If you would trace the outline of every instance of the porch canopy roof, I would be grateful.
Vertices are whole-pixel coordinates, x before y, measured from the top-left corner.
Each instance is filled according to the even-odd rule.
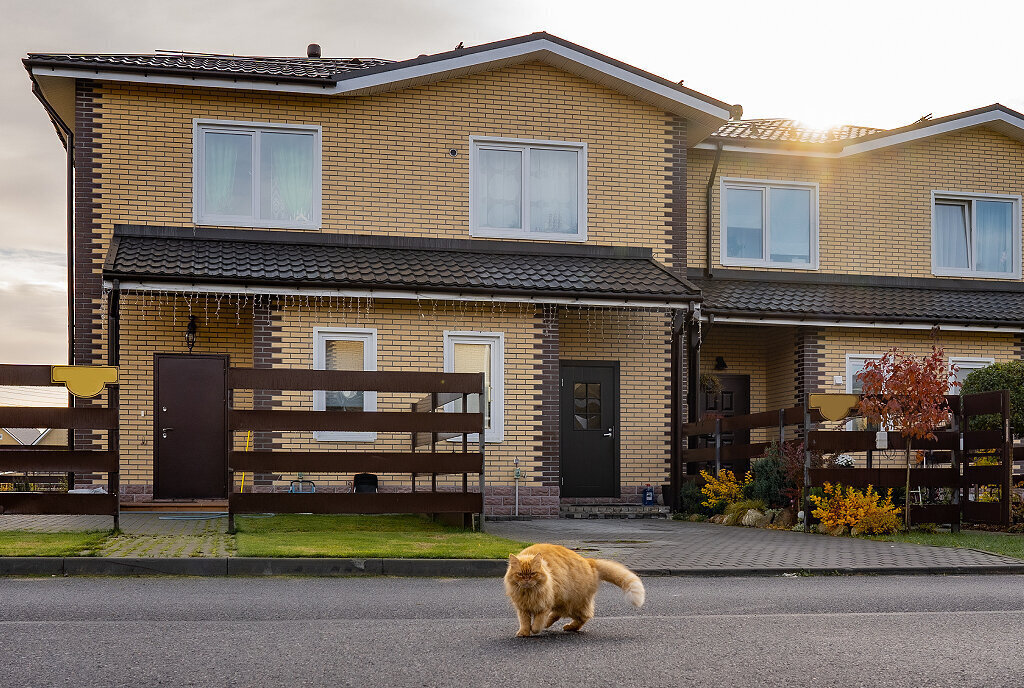
[[[1019,330],[1024,327],[1024,283],[921,278],[893,278],[859,275],[807,275],[754,273],[734,270],[716,271],[712,279],[692,277],[704,295],[703,311],[723,321],[864,326],[875,323],[880,327],[901,323],[922,328],[938,325],[953,329]]]
[[[449,240],[299,232],[131,226],[117,226],[104,269],[104,280],[119,280],[121,288],[236,292],[370,295],[382,298],[490,298],[572,304],[611,305],[633,304],[647,307],[685,307],[701,297],[696,287],[655,261],[650,249],[483,240]]]

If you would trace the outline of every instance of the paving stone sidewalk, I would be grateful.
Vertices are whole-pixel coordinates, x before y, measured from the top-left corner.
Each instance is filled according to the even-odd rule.
[[[615,559],[637,570],[674,572],[757,570],[804,570],[813,571],[957,569],[1000,567],[1019,568],[1024,574],[1024,562],[1010,557],[973,550],[874,541],[851,538],[668,520],[616,519],[567,519],[494,522],[488,523],[488,532],[508,538],[536,542],[550,542],[576,549],[586,556]]]
[[[227,517],[218,515],[195,513],[136,513],[121,513],[121,535],[110,538],[98,552],[99,556],[109,557],[166,558],[195,557],[226,557],[235,555],[234,539],[227,534]],[[20,515],[0,515],[0,530],[19,530],[39,532],[111,530],[112,518],[107,516]]]

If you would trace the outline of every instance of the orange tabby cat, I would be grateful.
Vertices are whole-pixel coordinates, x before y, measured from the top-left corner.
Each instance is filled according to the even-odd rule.
[[[537,544],[526,548],[517,555],[510,555],[508,569],[504,578],[506,592],[516,609],[520,625],[517,637],[529,636],[550,626],[561,617],[572,619],[563,629],[567,631],[578,631],[594,614],[594,598],[601,580],[608,581],[623,589],[627,600],[639,608],[645,602],[645,589],[638,576],[622,565],[612,561],[586,558],[562,546],[550,544]]]

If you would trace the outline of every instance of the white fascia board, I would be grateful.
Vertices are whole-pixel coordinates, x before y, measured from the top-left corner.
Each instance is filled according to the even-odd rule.
[[[337,93],[349,93],[377,87],[394,82],[422,78],[455,70],[468,69],[492,62],[508,61],[532,57],[540,57],[546,52],[628,83],[651,93],[700,111],[712,117],[727,121],[731,117],[728,110],[707,102],[635,73],[546,39],[536,40],[402,68],[388,70],[374,74],[350,77],[339,82]]]
[[[734,324],[780,326],[806,326],[823,327],[912,330],[928,331],[937,325],[941,331],[1014,333],[1024,332],[1024,327],[1004,326],[979,326],[933,323],[907,322],[857,322],[834,320],[810,320],[775,318],[758,318],[723,316],[713,315],[714,324]]]
[[[33,66],[32,75],[81,79],[89,79],[122,82],[136,82],[195,87],[267,91],[310,94],[331,93],[334,89],[332,84],[326,82],[323,86],[287,82],[277,83],[247,80],[242,75],[238,78],[228,77],[221,78],[189,77],[155,74],[144,74],[111,70],[100,70],[88,68],[74,69]]]
[[[535,40],[394,69],[387,69],[376,73],[342,79],[336,84],[323,86],[246,80],[244,76],[213,79],[162,75],[156,72],[144,74],[87,68],[73,69],[36,66],[32,68],[34,74],[74,78],[157,83],[161,84],[305,93],[321,93],[333,95],[357,94],[396,82],[428,78],[458,70],[468,70],[495,62],[521,61],[548,53],[606,75],[724,122],[731,118],[728,110],[617,66],[546,39]]]
[[[691,302],[687,301],[648,301],[589,298],[493,295],[483,294],[465,294],[450,292],[410,291],[379,289],[324,289],[218,284],[199,284],[129,281],[118,282],[118,289],[122,291],[155,291],[173,293],[204,294],[245,294],[262,295],[388,299],[417,301],[425,299],[452,301],[479,302],[551,304],[573,306],[618,307],[688,310]],[[103,289],[113,289],[112,281],[104,280]]]
[[[991,111],[928,126],[859,143],[852,143],[843,147],[841,151],[821,151],[785,149],[752,145],[724,144],[722,150],[726,152],[739,152],[804,157],[829,158],[843,158],[960,130],[1000,122],[1018,131],[1021,140],[1024,141],[1024,119],[1009,115],[1000,111]],[[694,146],[695,149],[716,150],[716,144],[705,141]]]

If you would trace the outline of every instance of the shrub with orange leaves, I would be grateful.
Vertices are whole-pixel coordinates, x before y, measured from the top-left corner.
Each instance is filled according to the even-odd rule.
[[[731,470],[725,469],[720,471],[717,477],[703,470],[699,473],[705,481],[705,485],[700,489],[706,498],[702,505],[709,508],[714,509],[721,505],[743,500],[743,486]],[[746,483],[752,478],[748,472]]]
[[[837,484],[825,483],[823,487],[824,496],[811,495],[810,500],[817,506],[811,514],[820,519],[825,528],[831,530],[843,526],[862,534],[881,534],[900,531],[900,509],[893,505],[891,488],[883,501],[870,485],[863,491]]]

